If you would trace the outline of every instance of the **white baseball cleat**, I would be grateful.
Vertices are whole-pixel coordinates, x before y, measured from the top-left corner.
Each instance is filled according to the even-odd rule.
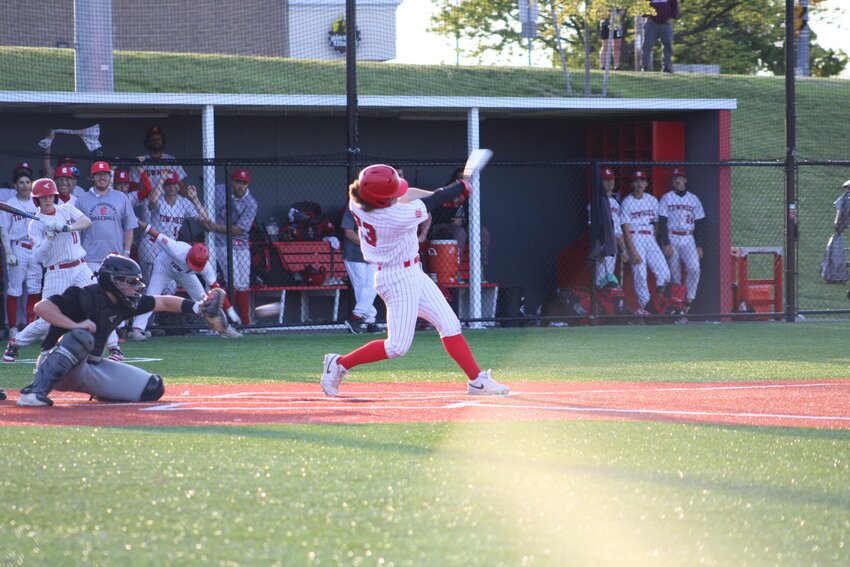
[[[142,329],[138,328],[134,328],[128,333],[126,337],[134,341],[146,341],[150,337],[150,333]]]
[[[337,395],[339,386],[348,374],[348,370],[339,364],[338,361],[341,356],[340,354],[325,354],[324,361],[324,372],[321,381],[322,388],[326,396],[333,397]]]
[[[242,337],[243,335],[232,326],[228,326],[225,330],[219,333],[222,338],[233,339],[237,339]]]
[[[492,371],[488,369],[485,371],[481,371],[475,379],[468,382],[468,395],[505,395],[509,394],[510,390],[507,386],[500,384],[491,378]]]

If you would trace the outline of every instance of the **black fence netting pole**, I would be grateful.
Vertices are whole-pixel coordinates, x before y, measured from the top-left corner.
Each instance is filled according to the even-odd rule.
[[[796,157],[796,109],[795,68],[796,60],[794,20],[794,0],[785,0],[786,23],[785,46],[785,96],[786,147],[785,158],[785,202],[786,206],[785,231],[785,267],[786,303],[785,316],[787,322],[796,321],[797,299],[797,242]]]

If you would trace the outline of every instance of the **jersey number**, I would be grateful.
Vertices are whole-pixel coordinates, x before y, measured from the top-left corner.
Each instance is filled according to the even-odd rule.
[[[356,224],[359,229],[360,237],[371,246],[375,247],[377,242],[376,232],[374,226],[361,220],[358,216],[352,213]]]

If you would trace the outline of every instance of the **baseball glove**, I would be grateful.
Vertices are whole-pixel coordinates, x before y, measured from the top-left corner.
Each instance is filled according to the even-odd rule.
[[[223,309],[223,305],[226,295],[224,290],[220,288],[213,288],[201,303],[199,315],[205,320],[209,328],[220,333],[224,332],[229,326],[226,316]]]

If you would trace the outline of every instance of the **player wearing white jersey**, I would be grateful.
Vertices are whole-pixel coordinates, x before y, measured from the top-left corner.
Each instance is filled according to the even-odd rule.
[[[671,180],[672,190],[662,196],[659,209],[659,230],[664,252],[669,262],[672,283],[682,284],[682,263],[686,271],[686,298],[685,313],[689,310],[695,298],[700,278],[700,261],[703,257],[702,238],[702,222],[705,218],[705,212],[700,199],[686,188],[687,179],[684,169],[674,167]]]
[[[147,238],[154,242],[159,252],[155,259],[150,283],[146,289],[146,295],[158,295],[168,282],[177,281],[192,298],[201,302],[207,294],[197,277],[198,273],[210,288],[220,287],[216,280],[215,268],[209,261],[209,252],[204,244],[198,243],[191,245],[185,242],[174,240],[156,230],[152,225],[139,221],[139,225]],[[134,340],[143,341],[149,337],[145,330],[152,314],[146,313],[134,318],[134,327],[129,336]],[[243,336],[230,325],[220,335],[225,338],[239,338]],[[235,319],[235,311],[230,303],[225,299],[224,307],[230,317]]]
[[[388,339],[372,341],[347,355],[327,354],[324,359],[324,372],[320,383],[326,396],[335,396],[342,381],[351,369],[358,365],[403,356],[412,344],[417,317],[422,317],[437,329],[447,352],[468,376],[468,394],[505,395],[510,389],[494,381],[489,370],[481,371],[461,331],[460,322],[434,281],[422,270],[418,255],[419,245],[417,229],[435,207],[469,192],[470,186],[465,179],[433,192],[410,188],[393,167],[379,164],[364,168],[349,188],[349,207],[357,223],[364,258],[377,266],[375,289],[386,304]]]
[[[176,172],[168,172],[163,181],[155,187],[149,199],[149,206],[151,213],[151,225],[159,232],[172,239],[176,239],[185,219],[199,217],[209,220],[208,215],[197,197],[197,189],[192,185],[187,186],[186,191],[188,198],[183,197],[178,194],[180,187],[180,180]]]
[[[20,215],[0,212],[0,239],[4,248],[7,267],[7,289],[6,310],[11,336],[17,335],[17,322],[18,300],[22,295],[25,281],[28,294],[27,307],[27,323],[34,319],[33,306],[39,301],[42,282],[42,267],[33,259],[33,243],[28,234],[28,226],[30,219]],[[5,202],[26,213],[35,214],[37,210],[31,199],[31,177],[24,170],[18,170],[13,179],[16,191],[15,196]]]
[[[60,196],[56,183],[52,179],[43,178],[35,181],[32,186],[32,202],[38,204],[37,220],[29,222],[28,233],[33,242],[33,253],[35,261],[46,268],[42,295],[49,297],[63,293],[68,287],[75,286],[84,287],[94,283],[93,275],[85,261],[86,251],[81,247],[79,231],[85,230],[91,225],[91,221],[72,205],[56,203]],[[38,318],[31,322],[15,337],[11,338],[3,354],[3,362],[15,362],[19,348],[43,339],[47,335],[50,325],[42,319]]]
[[[646,172],[637,169],[631,176],[632,193],[625,197],[621,205],[621,213],[624,231],[630,231],[632,246],[630,253],[634,286],[639,304],[638,314],[648,314],[646,307],[650,300],[647,278],[647,266],[651,269],[655,277],[658,290],[660,294],[670,280],[669,267],[655,237],[655,224],[658,218],[658,200],[646,191],[648,182]]]
[[[76,185],[76,181],[77,177],[72,168],[66,165],[62,165],[57,167],[53,175],[59,194],[57,198],[57,204],[67,204],[75,206],[78,198],[73,192]]]

